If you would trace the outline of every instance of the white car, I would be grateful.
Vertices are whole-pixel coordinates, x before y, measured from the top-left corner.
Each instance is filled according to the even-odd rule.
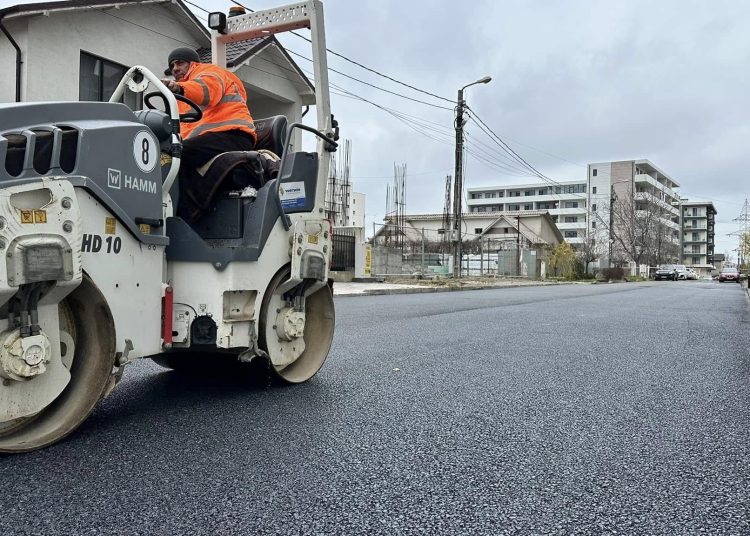
[[[696,280],[699,278],[698,274],[694,269],[690,267],[686,267],[686,279],[691,280]]]
[[[684,265],[674,265],[676,270],[677,270],[677,279],[680,280],[684,280],[688,279],[687,274],[687,267]]]

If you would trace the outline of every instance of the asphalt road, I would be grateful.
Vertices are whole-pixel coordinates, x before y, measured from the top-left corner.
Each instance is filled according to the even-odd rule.
[[[28,455],[0,458],[0,534],[565,534],[750,534],[750,308],[739,285],[708,282],[666,282],[637,284],[582,285],[337,299],[337,334],[328,363],[314,379],[300,387],[263,389],[241,379],[187,378],[143,361],[127,371],[125,380],[74,435],[59,445]]]

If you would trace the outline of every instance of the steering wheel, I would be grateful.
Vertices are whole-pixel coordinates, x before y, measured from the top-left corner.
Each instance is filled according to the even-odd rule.
[[[192,110],[178,116],[181,123],[192,123],[200,121],[202,119],[203,113],[198,105],[183,95],[178,94],[174,94],[175,99],[186,104],[192,108]],[[150,101],[154,97],[159,97],[164,105],[165,110],[169,110],[169,104],[165,96],[160,92],[152,92],[144,95],[144,104],[150,109],[156,109],[156,106]]]

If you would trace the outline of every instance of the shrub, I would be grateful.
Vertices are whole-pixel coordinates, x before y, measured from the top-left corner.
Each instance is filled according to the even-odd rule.
[[[607,280],[623,280],[625,277],[625,269],[620,267],[613,267],[602,270],[604,278]]]

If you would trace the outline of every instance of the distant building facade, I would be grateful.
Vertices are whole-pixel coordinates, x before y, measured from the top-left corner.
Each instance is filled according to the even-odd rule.
[[[712,202],[708,201],[691,201],[683,199],[680,208],[681,219],[682,241],[681,263],[692,267],[702,275],[707,275],[714,271],[715,227],[715,217],[717,212]]]
[[[649,254],[641,263],[676,262],[679,258],[680,220],[678,182],[647,159],[594,163],[587,165],[587,204],[589,208],[587,226],[592,240],[608,244],[599,260],[594,263],[594,267],[607,267],[616,263],[628,264],[627,257],[621,246],[615,239],[618,232],[625,234],[618,212],[627,206],[629,210],[636,218],[648,215],[656,224],[660,236],[652,238],[664,243],[659,250]]]
[[[511,212],[547,211],[565,240],[573,245],[581,243],[586,229],[587,217],[587,185],[585,181],[563,181],[553,185],[543,182],[472,188],[468,188],[467,213],[472,214]]]

